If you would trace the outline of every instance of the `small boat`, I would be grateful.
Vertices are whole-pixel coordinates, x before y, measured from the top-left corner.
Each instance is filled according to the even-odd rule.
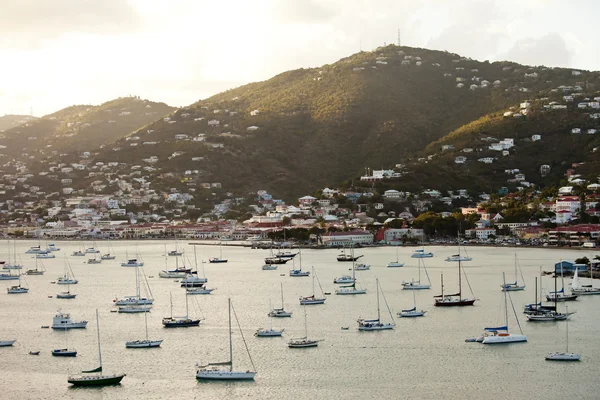
[[[38,254],[42,252],[45,252],[45,250],[43,250],[42,251],[41,246],[37,245],[39,246],[31,246],[26,252],[25,250],[25,254]]]
[[[38,269],[38,262],[36,257],[36,264],[35,269],[29,269],[24,273],[27,275],[43,275],[45,271],[45,270],[42,263],[42,265],[41,269]]]
[[[415,251],[411,256],[411,258],[429,258],[433,257],[433,253],[429,252],[425,253],[424,249],[417,249],[419,250],[415,250]]]
[[[600,288],[593,287],[593,268],[590,268],[590,278],[592,284],[588,285],[580,285],[579,281],[578,272],[578,268],[576,268],[575,271],[571,286],[571,293],[578,295],[595,295],[600,294]]]
[[[78,282],[75,278],[71,267],[67,259],[65,257],[65,262],[64,275],[58,278],[55,284],[64,285],[77,284]]]
[[[130,259],[125,262],[121,263],[121,266],[124,267],[139,267],[144,266],[144,262],[140,261],[139,261],[136,259]]]
[[[281,308],[275,308],[270,311],[268,315],[268,316],[273,317],[279,318],[286,317],[291,317],[293,312],[289,312],[285,311],[284,306],[283,288],[283,284],[281,282]]]
[[[349,330],[349,327],[341,327],[341,330]]]
[[[346,275],[341,277],[336,277],[333,281],[333,283],[338,284],[350,284],[355,282],[355,279],[351,276]]]
[[[86,248],[85,253],[88,254],[95,254],[100,253],[100,251],[94,247],[90,247],[92,248]]]
[[[355,270],[360,271],[370,270],[370,265],[359,263],[361,264],[357,264],[354,268]]]
[[[291,260],[291,258],[284,258],[276,257],[272,256],[274,257],[266,257],[265,260],[265,264],[284,264]]]
[[[61,299],[72,299],[76,297],[76,294],[70,293],[70,291],[66,291],[68,292],[61,292],[56,295],[56,298]]]
[[[394,329],[395,325],[392,315],[382,290],[382,295],[388,311],[390,318],[393,321],[389,323],[381,323],[380,309],[379,292],[380,287],[378,279],[376,279],[377,297],[377,319],[358,319],[358,331],[370,331],[387,330]]]
[[[85,253],[79,250],[75,251],[73,251],[71,255],[73,256],[77,256],[81,257],[85,256]]]
[[[200,287],[187,288],[186,290],[186,294],[189,295],[201,295],[210,294],[217,288],[208,288],[204,285]]]
[[[68,376],[68,383],[78,386],[102,386],[119,384],[126,374],[102,375],[102,360],[100,342],[99,321],[97,309],[96,312],[97,327],[98,337],[98,341],[99,367],[88,371],[82,371],[84,375]],[[92,375],[87,375],[87,374],[99,373]]]
[[[310,271],[303,271],[300,269],[289,270],[289,276],[292,277],[306,277],[310,276]]]
[[[568,347],[568,319],[566,325],[566,352],[555,352],[548,354],[545,358],[546,360],[555,361],[580,361],[581,357],[579,354],[574,353],[570,353]],[[567,312],[568,314],[568,307]]]
[[[231,312],[232,307],[231,300],[228,298],[229,322],[228,326],[229,340],[229,360],[225,362],[210,363],[202,366],[198,366],[196,373],[196,378],[202,380],[254,380],[257,372],[249,370],[243,371],[235,371],[233,368],[233,354],[232,335]],[[246,349],[251,362],[253,364],[247,345]],[[242,339],[245,341],[242,333]],[[241,327],[239,332],[242,332]]]
[[[10,273],[6,273],[0,272],[0,280],[17,280],[19,279],[19,275],[14,275],[9,272]]]
[[[182,272],[170,272],[166,270],[161,270],[163,271],[159,272],[159,277],[162,278],[176,279],[185,278],[187,274],[188,273]]]
[[[87,264],[101,264],[102,260],[102,258],[99,259],[95,258],[91,258],[87,260]]]
[[[181,287],[187,288],[204,287],[207,282],[207,278],[203,277],[199,277],[196,275],[192,274],[188,274],[185,278],[180,281]]]
[[[280,251],[274,256],[281,258],[287,258],[291,259],[300,253],[292,253],[289,251]]]
[[[266,328],[258,329],[254,334],[255,336],[260,337],[278,337],[282,336],[283,330],[284,329],[276,330],[278,329],[273,329],[272,322],[272,316],[269,312],[269,318],[270,326],[267,330]],[[271,305],[269,308],[271,309]]]
[[[57,257],[53,254],[54,253],[48,252],[48,253],[44,252],[45,253],[38,253],[35,258],[38,259],[52,259]]]
[[[517,261],[517,256],[515,252],[515,281],[510,283],[505,283],[501,286],[501,290],[506,291],[521,291],[525,289],[526,285],[524,284],[524,280],[522,272],[519,265]],[[521,273],[521,280],[522,284],[521,286],[518,282],[517,268]]]
[[[77,351],[76,350],[68,349],[64,348],[66,349],[55,349],[51,351],[52,356],[63,357],[76,357],[77,353]]]
[[[404,265],[404,263],[400,263],[399,260],[398,250],[398,246],[396,246],[396,260],[388,263],[387,266],[389,268],[394,268],[403,267]]]
[[[50,327],[46,325],[40,327],[43,329],[49,329]]]
[[[29,289],[30,288],[28,288],[21,286],[21,282],[20,277],[19,275],[19,284],[15,286],[10,286],[12,287],[7,288],[7,293],[10,294],[21,294],[28,293]]]
[[[472,261],[472,257],[465,256],[461,256],[457,254],[458,255],[453,255],[446,258],[445,261],[451,262],[468,261]]]
[[[146,313],[151,311],[152,307],[151,305],[130,305],[126,306],[119,306],[118,309],[118,313]]]
[[[47,247],[47,251],[51,251],[52,252],[56,251],[60,251],[61,249],[57,247],[56,246],[56,245],[52,243],[49,243]]]
[[[16,339],[12,340],[0,340],[0,347],[8,347],[13,345],[16,341]]]
[[[319,340],[308,339],[307,321],[306,308],[304,308],[305,332],[305,336],[301,338],[291,339],[288,343],[288,347],[293,348],[301,348],[318,347]]]
[[[458,261],[458,293],[448,295],[444,293],[443,274],[441,274],[441,295],[436,295],[434,305],[440,307],[453,307],[472,306],[476,300],[475,298],[462,298],[462,283],[461,262],[466,261],[460,254],[460,234],[458,235],[459,249],[459,253],[456,258],[456,260],[450,260],[453,261]],[[470,257],[468,257],[470,261]],[[445,261],[449,261],[448,259]]]
[[[168,252],[168,256],[180,256],[184,253],[183,252],[176,250],[172,250]]]
[[[227,259],[223,259],[222,254],[222,247],[220,242],[219,244],[219,249],[220,253],[219,257],[217,257],[209,258],[209,263],[227,263],[228,261]]]
[[[54,329],[82,329],[87,327],[87,321],[73,321],[69,313],[64,313],[59,310],[55,316],[54,315],[52,327]]]
[[[106,253],[101,256],[101,260],[112,260],[116,259],[116,256],[114,255],[109,254],[111,253]]]
[[[429,275],[424,263],[423,258],[418,258],[418,279],[416,280],[412,279],[410,282],[404,281],[402,282],[403,290],[427,290],[431,288],[431,283]],[[427,283],[421,283],[421,267],[423,267],[427,279]]]
[[[40,353],[40,351],[31,351],[30,350],[29,355],[39,355]]]
[[[141,340],[127,341],[125,345],[127,349],[128,348],[149,348],[158,347],[162,344],[163,340],[162,339],[158,340],[150,340],[148,336],[147,314],[144,314],[145,324],[146,339]]]
[[[345,251],[342,251],[337,257],[337,261],[342,262],[352,262],[356,261],[360,258],[364,256],[363,255],[355,256],[354,257],[353,248],[351,254],[346,254]]]
[[[277,265],[275,264],[265,264],[262,266],[262,270],[275,270],[277,269]]]

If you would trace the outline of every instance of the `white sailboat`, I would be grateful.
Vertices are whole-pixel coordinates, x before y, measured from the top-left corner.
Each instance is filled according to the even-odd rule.
[[[36,257],[35,262],[35,269],[29,269],[25,272],[27,276],[28,275],[43,275],[45,271],[43,264],[42,264],[41,268],[38,268],[38,260]]]
[[[377,319],[358,319],[358,330],[361,331],[389,330],[394,328],[395,324],[393,320],[392,314],[390,310],[382,290],[382,295],[388,311],[390,318],[392,322],[388,323],[381,323],[380,306],[380,302],[379,297],[380,287],[378,279],[376,279],[377,297]]]
[[[145,280],[146,286],[147,290],[150,295],[149,297],[141,297],[141,282],[139,268],[141,267],[136,267],[135,270],[136,290],[136,294],[131,296],[126,296],[121,299],[117,298],[113,301],[116,306],[151,306],[153,303],[153,297],[147,280]],[[143,273],[144,279],[146,279],[145,275]],[[139,312],[145,312],[144,310]]]
[[[315,294],[315,281],[316,275],[314,267],[312,267],[313,276],[312,283],[312,295],[304,297],[299,297],[300,305],[307,305],[324,304],[324,303],[326,299],[324,296],[322,288],[320,282],[318,281],[321,292],[322,297],[316,297]]]
[[[569,338],[568,333],[568,319],[566,325],[566,352],[555,352],[548,354],[545,358],[546,360],[555,361],[580,361],[581,357],[578,353],[569,353],[568,342]],[[568,314],[568,306],[566,310]]]
[[[425,315],[426,311],[424,310],[417,310],[416,303],[416,298],[415,291],[413,291],[413,308],[409,309],[404,309],[397,313],[398,317],[420,317]]]
[[[144,266],[144,262],[141,259],[137,258],[130,259],[129,260],[127,251],[126,250],[126,255],[127,261],[121,263],[121,266],[124,267],[140,267]]]
[[[307,315],[306,308],[304,308],[305,335],[304,337],[300,338],[291,339],[288,343],[288,347],[293,348],[302,348],[317,347],[320,340],[308,339],[307,320]]]
[[[593,269],[594,268],[590,267],[590,281],[591,279],[590,285],[581,285],[579,281],[578,272],[578,268],[575,268],[575,273],[571,285],[571,292],[576,295],[595,295],[600,294],[600,288],[593,287]]]
[[[2,267],[2,269],[7,270],[12,270],[14,269],[19,270],[23,268],[22,264],[17,263],[16,241],[16,240],[17,239],[13,240],[13,252],[12,250],[13,256],[11,261],[11,254],[10,239],[8,242],[8,263],[5,263]]]
[[[206,286],[207,280],[204,265],[204,261],[201,261],[203,272],[203,278],[199,278],[198,276],[197,260],[196,247],[194,246],[195,274],[191,274],[186,277],[182,282],[181,286],[186,288],[186,295],[202,295],[211,294],[217,288],[209,288]],[[191,285],[189,284],[191,279]]]
[[[283,288],[283,284],[281,282],[281,308],[274,308],[270,311],[268,315],[271,317],[279,317],[277,318],[286,317],[291,317],[293,312],[289,312],[285,311],[284,306]]]
[[[200,319],[193,319],[189,318],[188,298],[186,294],[186,312],[185,316],[181,317],[173,317],[173,312],[172,297],[170,293],[170,308],[171,312],[170,317],[166,317],[162,319],[162,323],[165,328],[187,327],[192,326],[199,326],[200,322]]]
[[[526,285],[524,284],[524,280],[523,275],[517,260],[517,256],[515,252],[515,281],[510,283],[504,283],[501,287],[503,291],[520,291],[525,289]],[[521,271],[520,272],[521,278],[521,283],[523,284],[519,284],[518,279],[517,270]]]
[[[400,263],[399,260],[398,247],[400,247],[396,245],[396,260],[388,263],[387,266],[389,268],[394,268],[403,267],[404,265],[404,263]]]
[[[259,328],[255,333],[254,335],[258,337],[278,337],[282,336],[283,330],[284,329],[276,330],[278,329],[273,329],[272,322],[272,318],[273,318],[269,313],[269,324],[270,324],[268,329],[263,328]],[[272,309],[271,305],[269,305],[269,309]]]
[[[28,293],[29,289],[30,288],[24,287],[21,284],[21,275],[18,276],[19,284],[15,286],[14,285],[7,288],[7,293],[10,294],[21,294]]]
[[[294,266],[293,269],[289,271],[289,276],[292,277],[306,277],[310,276],[310,271],[303,271],[302,268],[302,258],[301,251],[299,251],[299,267],[297,270]],[[293,262],[295,262],[295,259],[293,259]]]
[[[78,284],[78,280],[75,277],[69,262],[68,261],[65,256],[65,264],[64,275],[58,278],[56,282],[56,284],[63,285]]]
[[[232,333],[231,314],[232,308],[231,299],[228,299],[229,321],[228,327],[229,339],[229,360],[225,362],[210,363],[203,366],[198,366],[196,374],[196,378],[202,380],[253,380],[256,375],[256,370],[240,326],[236,314],[236,321],[240,329],[240,333],[244,342],[248,356],[253,367],[254,371],[249,370],[243,371],[235,371],[233,368],[233,356]]]
[[[508,303],[507,299],[510,295],[508,290],[504,290],[505,326],[490,328],[485,328],[486,333],[482,341],[483,344],[502,344],[520,342],[527,342],[527,336],[523,335],[516,312],[514,314],[521,334],[510,333],[508,326]],[[503,273],[503,287],[507,288],[506,282],[505,273]],[[512,298],[511,300],[511,306],[512,304]]]
[[[360,289],[356,287],[356,279],[355,274],[354,261],[353,260],[352,277],[351,276],[352,283],[349,285],[340,287],[335,291],[336,295],[349,295],[366,294],[367,289]],[[339,281],[341,278],[336,278],[335,283],[340,283]],[[341,277],[346,278],[348,277]],[[352,255],[353,257],[353,252]]]
[[[116,259],[116,257],[113,252],[112,249],[110,242],[110,239],[108,239],[108,245],[109,249],[107,253],[106,253],[101,256],[101,260],[112,260]]]
[[[411,258],[431,258],[435,255],[431,252],[425,252],[424,249],[417,249],[411,256]]]
[[[72,299],[76,297],[76,294],[70,292],[70,284],[67,284],[67,291],[60,292],[56,294],[56,298],[59,299]]]
[[[219,257],[217,257],[209,258],[209,263],[227,263],[228,261],[228,260],[223,258],[222,253],[222,240],[223,239],[219,238]]]
[[[431,283],[429,275],[422,257],[418,259],[418,279],[415,281],[414,279],[409,282],[403,281],[402,284],[403,290],[426,290],[431,288]],[[421,283],[421,265],[426,273],[427,283]]]
[[[8,347],[13,345],[16,341],[16,339],[11,339],[13,340],[0,340],[0,347]]]
[[[73,321],[69,313],[63,313],[62,311],[58,310],[57,314],[53,318],[52,329],[82,329],[87,327],[87,321]]]
[[[147,314],[144,312],[146,338],[143,340],[126,341],[126,348],[149,348],[158,347],[162,344],[163,340],[162,339],[156,340],[150,340],[148,334]]]

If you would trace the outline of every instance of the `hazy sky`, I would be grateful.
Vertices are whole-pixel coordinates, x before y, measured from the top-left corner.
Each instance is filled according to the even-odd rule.
[[[0,115],[11,113],[28,114],[32,106],[35,115],[40,116],[74,104],[98,104],[117,97],[132,94],[177,106],[186,105],[224,90],[257,80],[264,80],[285,70],[323,65],[356,52],[360,49],[371,50],[385,43],[395,43],[400,28],[402,45],[446,50],[480,60],[510,60],[526,64],[570,67],[593,70],[600,69],[600,49],[596,18],[600,15],[600,1],[586,0],[251,0],[0,0]]]

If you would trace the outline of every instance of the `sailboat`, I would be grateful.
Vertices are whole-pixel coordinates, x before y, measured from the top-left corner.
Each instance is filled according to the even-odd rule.
[[[231,299],[228,299],[229,321],[228,327],[229,339],[229,360],[225,362],[210,363],[203,366],[198,366],[196,374],[196,379],[207,380],[252,380],[256,377],[256,372],[251,370],[241,371],[235,371],[233,368],[233,356],[232,333],[231,314],[232,308]],[[243,333],[240,326],[240,333],[244,342],[251,363],[255,371],[254,364],[244,338]],[[239,328],[239,322],[236,314],[236,320]],[[224,369],[223,366],[227,366]]]
[[[557,302],[558,296],[553,296],[554,305],[552,310],[548,309],[541,305],[541,283],[540,284],[540,302],[537,304],[537,292],[536,295],[536,303],[531,311],[527,312],[527,317],[528,321],[533,322],[543,322],[558,321],[567,320],[568,318],[574,312],[568,313],[569,312],[563,313],[558,312],[557,306]],[[555,273],[554,280],[554,286],[555,290],[554,293],[557,293],[557,278]]]
[[[7,288],[7,293],[10,294],[21,294],[28,293],[29,289],[29,288],[21,286],[21,275],[18,276],[19,283],[18,285]]]
[[[112,252],[112,248],[110,243],[110,239],[109,238],[108,243],[109,251],[101,256],[101,260],[112,260],[116,259],[116,257]]]
[[[409,309],[404,309],[400,312],[397,313],[398,317],[419,317],[423,316],[427,312],[423,310],[417,310],[416,303],[416,298],[415,291],[413,291],[413,308]]]
[[[550,294],[546,295],[547,300],[550,301],[560,302],[569,301],[573,301],[577,299],[578,295],[574,294],[566,294],[565,291],[564,278],[563,273],[562,262],[560,271],[561,275],[562,287],[560,291],[556,291],[556,287],[554,292],[550,292]],[[556,270],[554,274],[555,276],[555,283],[556,281]]]
[[[460,233],[459,231],[457,238],[458,250],[458,254],[452,255],[446,258],[445,261],[450,262],[472,261],[472,257],[466,256],[462,256],[461,253],[460,237]],[[465,252],[466,254],[466,249]]]
[[[431,283],[429,275],[424,262],[422,258],[418,258],[418,280],[415,281],[414,279],[409,282],[403,281],[402,284],[403,290],[425,290],[431,288]],[[425,272],[427,279],[427,283],[421,283],[421,265]]]
[[[289,312],[285,311],[284,306],[283,288],[283,284],[281,282],[281,308],[274,308],[270,311],[268,315],[271,317],[279,317],[277,318],[286,317],[291,317],[293,312]]]
[[[354,256],[354,247],[352,247],[351,250],[351,254],[346,254],[345,249],[343,249],[341,253],[337,256],[337,261],[344,262],[353,262],[357,260],[362,257],[364,255]]]
[[[351,276],[352,282],[350,285],[340,287],[335,291],[336,295],[347,295],[366,294],[367,289],[360,289],[356,287],[356,280],[355,273],[354,262],[353,260],[352,277]],[[341,278],[336,278],[333,283],[340,283],[339,281]],[[346,278],[348,277],[341,277]]]
[[[568,333],[568,319],[566,325],[566,352],[555,352],[548,354],[545,358],[546,360],[557,361],[580,361],[581,357],[579,354],[573,353],[569,353],[568,342],[569,338]],[[568,314],[568,306],[566,310]]]
[[[295,268],[289,271],[289,276],[292,277],[307,277],[310,275],[310,271],[302,271],[302,256],[300,253],[299,258],[299,268],[297,269]]]
[[[181,286],[186,288],[186,295],[197,295],[210,294],[217,288],[207,288],[206,283],[207,283],[207,279],[205,275],[204,262],[205,261],[201,261],[203,270],[203,278],[199,278],[198,276],[196,247],[194,247],[194,255],[195,267],[196,271],[185,278],[182,282]]]
[[[388,323],[381,323],[380,306],[380,302],[379,297],[380,287],[378,279],[376,279],[377,297],[377,319],[358,319],[358,331],[365,331],[386,330],[393,329],[395,325],[392,315],[382,290],[382,295],[392,322]]]
[[[389,262],[387,265],[388,268],[404,267],[404,263],[400,263],[399,260],[398,250],[398,246],[396,244],[396,261]]]
[[[417,249],[411,256],[411,258],[431,258],[435,255],[431,252],[425,252],[424,249]]]
[[[16,339],[11,339],[13,340],[0,340],[0,347],[8,347],[13,345],[16,341]]]
[[[508,305],[507,296],[511,296],[507,292],[510,290],[504,290],[505,325],[500,327],[484,328],[486,332],[482,341],[483,344],[500,344],[520,342],[526,342],[528,337],[522,334],[524,333],[519,334],[509,333],[508,322]],[[507,287],[506,282],[505,273],[503,273],[503,280],[504,284],[503,287]],[[521,330],[516,313],[515,314],[515,318],[520,330]],[[511,306],[512,304],[512,298],[511,300]]]
[[[312,286],[312,295],[304,297],[300,297],[299,302],[300,300],[300,305],[307,305],[324,304],[326,298],[324,297],[317,298],[315,295],[315,287],[314,283],[315,283],[316,274],[313,266],[312,269],[313,273]],[[324,296],[322,288],[320,282],[318,282],[321,290],[322,296]]]
[[[15,269],[19,270],[22,269],[22,265],[17,263],[16,241],[16,240],[17,239],[13,240],[13,258],[11,263],[11,254],[10,239],[8,242],[8,248],[9,258],[8,256],[9,261],[2,266],[2,269],[7,270],[11,270]]]
[[[59,299],[72,299],[76,297],[76,294],[70,292],[70,284],[67,284],[67,290],[65,293],[64,291],[57,294],[56,293],[56,298]]]
[[[462,298],[462,285],[461,262],[466,259],[460,255],[460,232],[458,235],[459,249],[459,253],[456,259],[458,262],[458,293],[447,295],[444,294],[443,274],[441,274],[441,295],[433,296],[436,297],[434,305],[437,306],[468,306],[473,305],[476,300],[475,298]]]
[[[176,240],[176,245],[174,250],[172,250],[168,251],[167,255],[170,256],[181,256],[183,255],[183,251],[179,250],[179,247],[177,242]]]
[[[578,295],[593,295],[600,294],[600,288],[593,287],[593,268],[590,267],[590,273],[591,285],[580,285],[578,274],[578,268],[575,269],[575,271],[571,286],[571,293]]]
[[[140,340],[130,341],[126,342],[126,348],[147,348],[158,347],[162,344],[163,340],[162,339],[158,340],[149,340],[148,334],[147,313],[144,313],[145,324],[146,340]]]
[[[65,264],[64,262],[65,267],[64,274],[63,276],[58,278],[56,282],[56,284],[63,285],[78,284],[78,280],[76,280],[73,272],[69,262],[68,261],[65,256]]]
[[[293,348],[299,348],[318,347],[319,340],[308,339],[307,320],[307,315],[306,308],[304,308],[305,335],[305,336],[301,338],[291,339],[288,343],[288,347]]]
[[[52,356],[63,357],[75,357],[77,354],[77,350],[68,348],[68,331],[65,327],[65,348],[59,349],[55,349],[51,351]]]
[[[35,265],[35,269],[29,269],[25,272],[27,276],[28,275],[43,275],[45,271],[45,268],[43,267],[43,263],[41,269],[38,269],[38,260],[36,257]]]
[[[217,257],[209,258],[209,262],[212,263],[227,263],[228,261],[227,259],[223,259],[222,254],[222,247],[221,238],[219,238],[219,257]]]
[[[515,279],[514,283],[508,283],[507,285],[506,281],[501,287],[503,291],[520,291],[525,289],[526,285],[524,284],[524,280],[522,272],[519,265],[517,261],[517,256],[515,252]],[[517,268],[520,272],[522,285],[519,285],[518,281],[517,270]]]
[[[100,253],[100,252],[96,247],[96,243],[94,242],[93,246],[85,249],[85,253],[88,254],[93,254]]]
[[[102,375],[102,359],[100,343],[100,336],[99,323],[98,310],[96,310],[97,329],[98,341],[99,367],[92,370],[82,371],[82,374],[95,374],[93,375],[84,375],[68,376],[68,383],[78,386],[101,386],[119,384],[126,374]]]
[[[272,322],[272,315],[269,314],[269,329],[258,329],[255,333],[254,335],[258,337],[278,337],[282,336],[283,330],[283,329],[279,330],[275,329],[273,329]],[[271,305],[269,307],[271,310]]]
[[[188,298],[186,295],[186,315],[183,317],[173,317],[172,297],[170,293],[170,302],[171,316],[167,318],[167,317],[163,318],[162,323],[165,328],[187,327],[190,326],[199,326],[200,322],[200,319],[190,319],[188,316]]]
[[[154,303],[154,299],[150,295],[150,298],[142,297],[141,292],[141,283],[139,267],[135,267],[135,295],[131,296],[126,296],[121,299],[117,298],[113,300],[116,306],[129,306],[148,305],[152,305]],[[150,285],[147,284],[148,282],[146,281],[146,286],[151,294],[150,289]],[[146,275],[144,273],[144,279],[146,279]]]

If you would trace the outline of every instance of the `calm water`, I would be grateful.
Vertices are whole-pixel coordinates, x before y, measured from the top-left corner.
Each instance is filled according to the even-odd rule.
[[[429,247],[436,257],[425,260],[432,282],[432,290],[416,292],[417,306],[429,311],[422,319],[396,319],[396,330],[376,332],[357,332],[355,319],[376,316],[375,277],[379,279],[393,313],[413,305],[412,291],[401,291],[401,282],[417,276],[416,259],[411,259],[412,248],[400,248],[400,260],[406,263],[405,268],[385,268],[386,264],[397,257],[394,248],[357,249],[372,270],[357,273],[362,286],[368,287],[368,294],[356,296],[329,296],[325,305],[307,306],[309,337],[325,340],[315,349],[288,349],[287,339],[304,335],[303,307],[298,304],[298,296],[311,294],[311,278],[292,278],[287,275],[291,262],[275,271],[261,271],[262,261],[269,251],[223,245],[223,257],[229,259],[228,264],[205,264],[210,287],[218,287],[211,295],[189,296],[190,316],[206,318],[198,328],[162,329],[161,318],[170,314],[169,296],[172,292],[174,315],[185,314],[185,295],[177,282],[157,277],[165,262],[164,242],[111,242],[118,259],[97,265],[85,265],[86,257],[70,257],[71,252],[80,248],[78,243],[58,243],[57,259],[42,260],[48,272],[43,276],[26,276],[29,294],[7,295],[5,289],[12,281],[3,281],[0,296],[0,339],[18,338],[13,348],[0,348],[0,398],[77,399],[170,398],[250,398],[254,399],[367,398],[477,399],[494,397],[542,399],[555,398],[599,399],[600,386],[595,375],[600,365],[600,345],[596,338],[600,325],[600,296],[587,296],[569,304],[569,310],[577,311],[569,323],[570,349],[583,355],[581,363],[553,363],[543,360],[546,353],[565,349],[565,322],[529,324],[521,312],[523,304],[534,301],[534,279],[542,265],[548,271],[556,261],[584,256],[593,257],[595,252],[545,249],[473,248],[467,250],[473,261],[465,264],[469,280],[479,301],[471,308],[435,309],[432,296],[440,291],[440,272],[444,272],[447,291],[457,289],[457,264],[442,261],[457,250],[452,247]],[[228,358],[227,297],[231,297],[259,374],[254,382],[198,382],[195,378],[195,363],[223,361]],[[496,347],[464,342],[465,338],[481,335],[483,327],[503,322],[501,282],[503,270],[511,280],[516,251],[528,286],[524,292],[511,293],[528,343]],[[144,338],[144,315],[110,313],[115,296],[135,294],[135,269],[119,267],[127,251],[130,257],[138,251],[146,264],[144,269],[156,301],[148,319],[150,337],[165,339],[160,349],[125,349],[124,341]],[[66,375],[97,366],[95,308],[99,309],[105,373],[124,372],[128,374],[120,386],[92,389],[69,388]],[[302,268],[315,267],[325,292],[334,293],[333,277],[349,273],[350,264],[335,261],[338,250],[303,250]],[[43,328],[60,307],[75,318],[89,320],[88,329],[68,331],[68,344],[80,352],[76,358],[54,358],[49,352],[65,345],[65,333]],[[280,282],[284,285],[285,308],[294,312],[292,319],[274,319],[274,327],[285,327],[284,338],[254,338],[255,329],[268,326],[269,303],[280,304]],[[77,299],[65,300],[47,297],[67,288],[49,283],[62,274],[66,254],[80,284],[70,286]],[[251,365],[237,330],[234,334],[234,365],[243,370]],[[17,250],[26,268],[34,267],[34,260],[23,252],[36,242],[17,242]],[[218,246],[197,246],[198,260],[220,255]],[[179,243],[193,262],[193,247]],[[554,281],[545,277],[544,287],[551,289]],[[97,243],[103,253],[108,250],[106,241]],[[29,350],[42,350],[40,356],[28,356]],[[390,320],[382,305],[382,320]],[[169,268],[174,267],[174,257],[168,257]],[[516,329],[513,315],[508,322]],[[166,249],[175,249],[174,241]]]

